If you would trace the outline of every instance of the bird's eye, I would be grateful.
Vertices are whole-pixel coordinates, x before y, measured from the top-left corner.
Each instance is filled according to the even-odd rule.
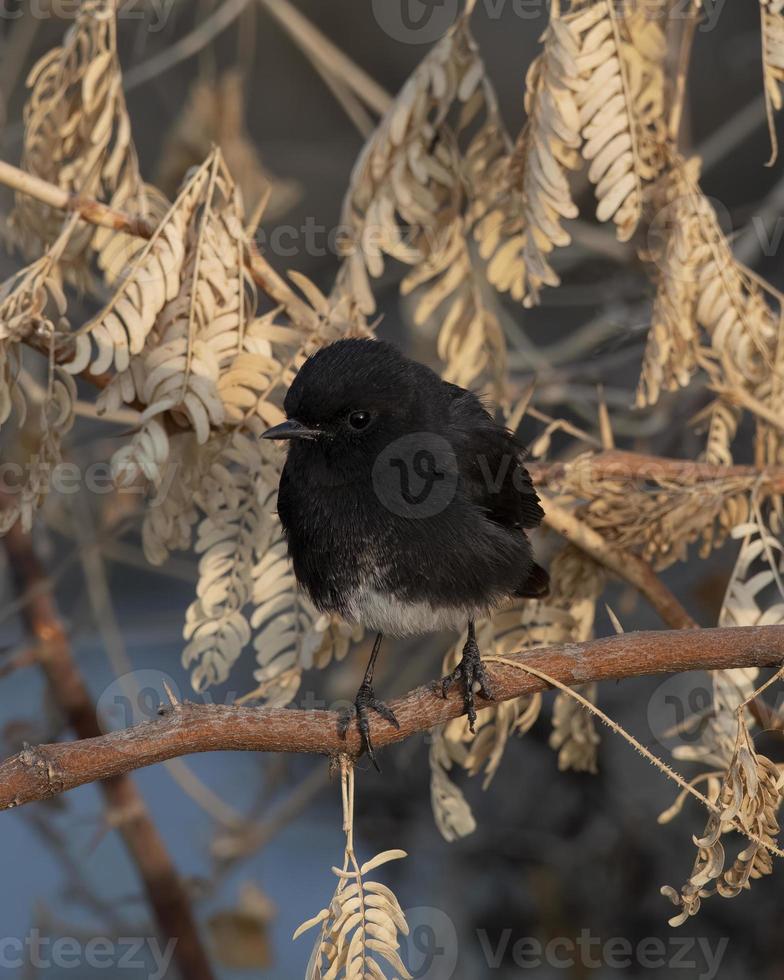
[[[349,424],[353,429],[358,430],[365,429],[371,420],[371,414],[367,411],[361,410],[351,412],[348,417]]]

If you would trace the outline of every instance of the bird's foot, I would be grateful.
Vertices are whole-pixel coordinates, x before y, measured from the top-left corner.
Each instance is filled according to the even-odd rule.
[[[475,731],[475,723],[477,715],[474,698],[474,687],[478,684],[479,691],[486,700],[493,700],[494,696],[486,669],[482,662],[478,645],[473,637],[470,635],[464,647],[461,661],[456,668],[441,681],[441,697],[446,698],[450,687],[455,682],[460,682],[463,688],[465,711],[467,715],[471,732]]]
[[[339,725],[339,733],[341,738],[345,738],[350,725],[355,718],[361,736],[364,748],[377,771],[381,771],[376,759],[370,735],[369,712],[374,711],[399,730],[399,724],[393,712],[386,703],[376,698],[372,686],[364,681],[358,690],[353,706],[343,712]]]

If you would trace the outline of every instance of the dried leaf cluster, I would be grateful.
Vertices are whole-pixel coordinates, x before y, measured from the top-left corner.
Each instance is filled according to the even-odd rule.
[[[338,883],[329,905],[299,927],[294,934],[294,939],[315,926],[321,926],[305,974],[306,980],[385,980],[388,975],[401,980],[410,980],[411,975],[400,958],[398,935],[408,935],[408,926],[399,903],[393,892],[386,885],[366,878],[372,871],[390,862],[407,856],[403,850],[388,850],[359,865],[354,849],[353,816],[354,812],[354,774],[352,764],[343,758],[341,767],[344,825],[346,843],[342,867],[332,867]]]
[[[28,77],[30,95],[24,111],[25,139],[22,166],[26,171],[76,194],[105,202],[118,209],[131,211],[141,217],[159,217],[163,203],[162,194],[142,183],[124,96],[116,43],[116,5],[114,0],[85,0],[63,42],[39,60]],[[104,277],[111,282],[120,275],[124,266],[139,246],[133,237],[83,224],[76,229],[59,261],[62,274],[85,286],[92,282],[92,260],[97,262]],[[41,251],[59,235],[62,218],[61,214],[19,193],[12,221],[28,251]]]
[[[717,808],[710,813],[703,835],[695,839],[697,853],[692,873],[679,891],[666,885],[661,892],[682,910],[669,921],[677,927],[699,911],[702,900],[716,893],[728,899],[749,888],[752,880],[773,872],[773,855],[778,853],[779,811],[784,800],[784,769],[755,750],[751,733],[756,725],[750,705],[766,686],[756,691],[757,669],[738,669],[713,672],[713,702],[708,716],[700,721],[700,736],[697,743],[675,747],[672,754],[679,759],[699,762],[712,768],[691,782],[707,782],[707,797]],[[743,542],[724,600],[719,623],[723,626],[746,626],[784,623],[784,594],[778,572],[783,546],[759,523],[737,526],[733,534]],[[739,830],[749,835],[728,867],[725,847],[727,835]],[[683,792],[672,806],[659,817],[663,823],[678,815],[685,799]],[[765,591],[774,589],[777,601],[766,600]]]

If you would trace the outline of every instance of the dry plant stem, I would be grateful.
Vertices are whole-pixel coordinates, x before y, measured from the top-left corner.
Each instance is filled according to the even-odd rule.
[[[14,190],[28,195],[55,209],[79,213],[82,218],[89,223],[146,238],[152,234],[153,229],[144,219],[136,219],[122,212],[113,209],[94,200],[70,194],[63,189],[22,170],[4,161],[0,161],[0,182]]]
[[[113,820],[140,875],[158,926],[165,937],[177,940],[174,955],[182,976],[192,980],[213,980],[213,972],[200,938],[187,893],[143,800],[132,780],[118,771],[102,780],[101,788]],[[80,741],[69,744],[88,745],[102,737],[94,706],[85,683],[71,655],[69,642],[56,610],[45,572],[34,553],[31,539],[17,523],[6,535],[5,544],[19,592],[28,596],[23,615],[29,630],[38,642],[37,656],[48,682],[52,696],[62,710]],[[28,759],[28,767],[56,787],[58,776],[34,749],[26,749],[20,754]]]
[[[167,707],[160,718],[125,730],[78,741],[38,746],[13,756],[0,765],[0,810],[51,797],[83,784],[104,779],[190,753],[213,751],[265,751],[360,755],[361,747],[359,732],[350,728],[345,740],[338,735],[339,712],[317,710],[276,709],[194,704],[178,701]],[[655,674],[700,670],[779,666],[784,660],[784,626],[769,626],[628,633],[577,644],[567,644],[509,656],[510,661],[528,665],[569,686]],[[377,748],[403,740],[463,714],[463,697],[454,689],[445,700],[429,686],[417,689],[390,704],[400,723],[399,730],[382,719],[373,719],[373,741]],[[548,684],[531,674],[507,665],[492,664],[491,681],[498,702],[545,690]]]
[[[308,57],[320,62],[327,71],[344,84],[371,109],[379,115],[384,115],[392,103],[392,98],[372,77],[356,64],[338,47],[332,42],[288,0],[259,0],[260,5],[278,22],[286,33],[301,47]]]
[[[224,0],[215,10],[189,33],[143,63],[131,68],[125,73],[123,89],[128,92],[157,77],[201,51],[234,22],[243,12],[250,0]]]
[[[672,592],[661,582],[647,563],[634,554],[616,549],[597,532],[574,516],[571,512],[548,500],[544,523],[607,568],[636,587],[648,600],[668,625],[675,629],[690,629],[698,626]]]
[[[685,100],[686,82],[690,61],[690,57],[696,29],[699,12],[699,8],[696,3],[690,2],[686,17],[686,21],[682,28],[679,46],[676,73],[675,87],[669,120],[669,135],[674,142],[678,142]]]

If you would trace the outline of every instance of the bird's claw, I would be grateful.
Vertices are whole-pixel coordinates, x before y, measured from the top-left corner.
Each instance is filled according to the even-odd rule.
[[[470,731],[474,734],[477,715],[474,697],[474,687],[478,685],[480,694],[487,700],[494,700],[494,696],[487,671],[481,660],[480,652],[475,640],[469,639],[464,647],[461,661],[456,668],[441,681],[441,697],[446,698],[451,685],[455,682],[460,682],[463,687],[465,711],[468,717]]]
[[[353,705],[342,713],[338,726],[340,738],[345,738],[352,721],[356,719],[364,748],[377,771],[381,771],[375,756],[370,734],[369,717],[369,711],[374,711],[396,728],[401,728],[394,713],[387,704],[376,697],[371,685],[363,683],[358,691]]]

